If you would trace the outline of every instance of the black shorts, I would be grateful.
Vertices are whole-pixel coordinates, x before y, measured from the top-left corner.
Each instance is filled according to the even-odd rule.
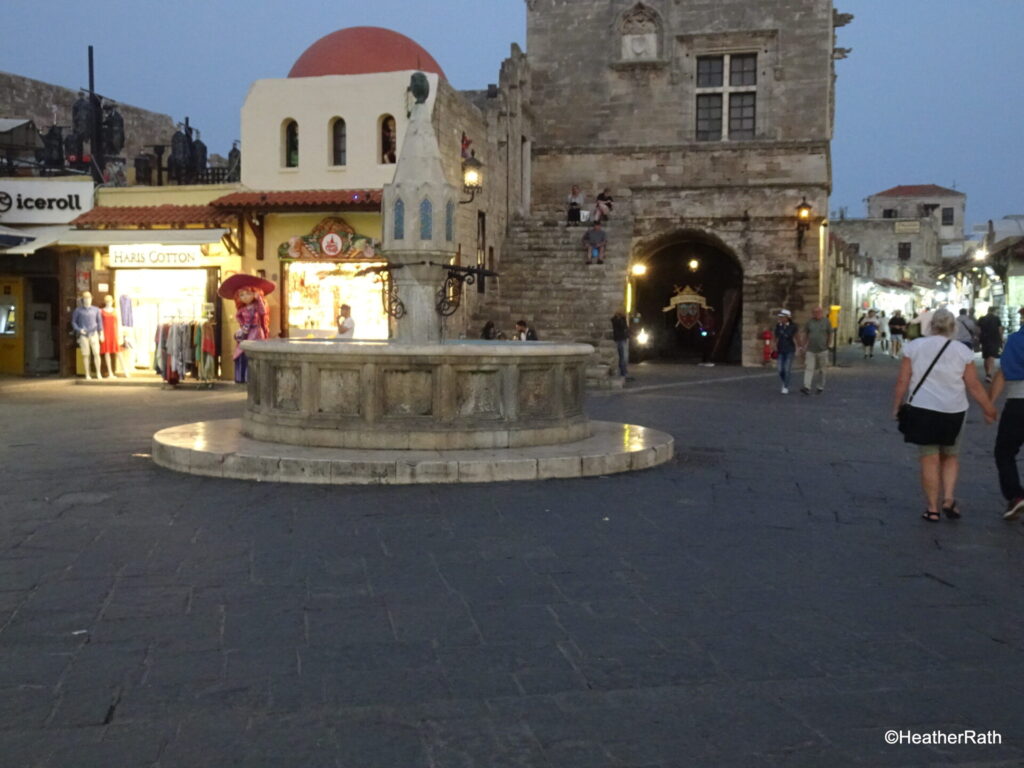
[[[981,343],[982,355],[986,358],[999,358],[1001,351],[999,341],[983,341]]]

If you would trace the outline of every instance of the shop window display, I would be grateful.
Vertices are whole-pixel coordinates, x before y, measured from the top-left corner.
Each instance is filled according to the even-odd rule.
[[[140,369],[152,368],[156,347],[157,331],[162,324],[191,321],[199,322],[205,318],[209,309],[207,295],[208,276],[206,269],[118,269],[114,276],[114,291],[120,312],[127,365]]]
[[[366,340],[387,340],[389,336],[388,318],[383,309],[380,283],[374,275],[356,276],[357,272],[382,262],[293,262],[287,265],[288,318],[290,338],[330,338],[337,335],[342,306],[348,304],[357,329],[356,338]]]

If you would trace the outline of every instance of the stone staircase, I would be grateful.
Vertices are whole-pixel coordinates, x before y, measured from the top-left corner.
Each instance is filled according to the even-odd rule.
[[[613,218],[605,229],[608,236],[604,264],[585,265],[585,251],[581,241],[587,225],[569,227],[565,222],[537,217],[513,221],[503,252],[496,291],[489,283],[487,292],[472,310],[472,328],[480,328],[490,319],[507,334],[517,319],[524,318],[535,328],[541,340],[579,342],[593,345],[597,351],[588,372],[588,383],[593,386],[612,386],[622,383],[610,375],[616,356],[609,320],[615,309],[623,305],[628,265],[630,238],[617,227]]]

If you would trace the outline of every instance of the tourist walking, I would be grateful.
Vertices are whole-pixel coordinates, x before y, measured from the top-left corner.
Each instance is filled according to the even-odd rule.
[[[889,330],[891,342],[891,356],[898,359],[902,353],[902,348],[907,326],[907,319],[902,315],[901,310],[896,309],[889,321]]]
[[[935,310],[926,305],[913,319],[909,321],[908,325],[917,325],[919,328],[919,337],[924,337],[931,334],[931,321],[934,314]]]
[[[345,339],[354,339],[355,322],[351,315],[351,307],[347,304],[342,304],[340,308],[340,313],[337,320],[338,334],[338,338]]]
[[[939,309],[931,318],[930,335],[907,343],[893,395],[892,416],[898,420],[905,397],[911,407],[901,422],[904,440],[919,445],[920,479],[927,506],[922,518],[930,522],[939,522],[942,513],[952,519],[960,518],[961,514],[955,495],[959,466],[958,454],[963,422],[968,405],[968,394],[982,407],[987,424],[995,422],[996,412],[988,395],[978,378],[971,350],[953,341],[956,319],[949,310]]]
[[[1024,488],[1021,484],[1016,458],[1024,441],[1024,326],[1022,329],[1008,336],[1001,357],[1000,368],[996,373],[990,389],[990,398],[994,404],[1005,389],[1006,399],[999,422],[994,454],[1001,492],[1007,503],[1003,516],[1004,520],[1015,520],[1024,510]],[[1024,320],[1024,307],[1021,311]]]
[[[779,376],[781,380],[781,394],[788,394],[792,367],[796,351],[796,338],[798,331],[798,326],[792,322],[791,312],[787,309],[781,309],[778,314],[777,321],[774,331],[774,352],[777,359]]]
[[[864,358],[873,357],[874,347],[879,330],[880,322],[876,312],[873,308],[867,314],[860,322],[859,331],[859,337],[863,346]]]
[[[1003,343],[1003,327],[995,305],[989,307],[987,313],[978,320],[979,336],[984,367],[986,383],[991,383],[996,360],[1000,355]]]
[[[628,374],[628,365],[630,330],[627,318],[623,309],[618,309],[611,318],[612,332],[616,347],[618,356],[618,363],[619,375],[625,378]]]
[[[812,316],[804,326],[802,334],[802,347],[805,351],[805,366],[802,393],[806,395],[810,394],[816,377],[818,381],[815,392],[822,395],[825,385],[829,350],[831,346],[833,330],[830,323],[824,316],[823,306],[815,306],[812,311]]]
[[[969,347],[973,353],[976,340],[979,334],[979,330],[975,320],[968,315],[968,310],[964,308],[959,310],[959,315],[956,319],[955,339]]]

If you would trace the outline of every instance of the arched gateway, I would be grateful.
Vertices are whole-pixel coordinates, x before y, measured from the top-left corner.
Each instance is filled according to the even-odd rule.
[[[743,270],[734,252],[716,236],[700,230],[678,230],[645,240],[634,251],[633,265],[643,268],[633,270],[634,312],[639,314],[639,329],[646,332],[647,344],[633,344],[638,359],[660,359],[684,362],[717,362],[740,363],[742,356],[742,314]]]

